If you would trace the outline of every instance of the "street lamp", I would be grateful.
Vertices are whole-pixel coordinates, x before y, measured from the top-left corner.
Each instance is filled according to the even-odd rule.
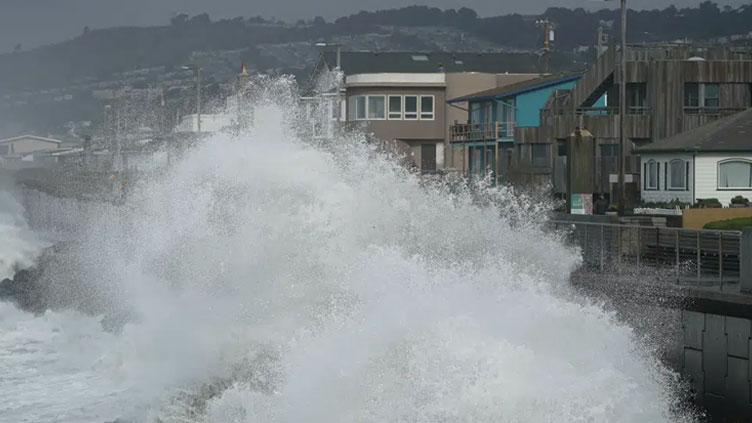
[[[201,79],[202,67],[194,65],[190,65],[188,66],[184,66],[180,69],[187,70],[191,70],[195,71],[197,80],[196,97],[197,123],[197,130],[199,135],[201,132]]]

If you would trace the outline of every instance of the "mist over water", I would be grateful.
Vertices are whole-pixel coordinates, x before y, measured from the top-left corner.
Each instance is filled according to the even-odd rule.
[[[241,136],[217,135],[190,150],[166,173],[141,183],[123,206],[83,206],[88,226],[78,226],[75,242],[63,261],[45,276],[50,298],[69,298],[77,310],[56,310],[36,317],[0,302],[0,421],[67,422],[124,420],[154,422],[585,422],[590,421],[637,422],[690,421],[692,417],[675,414],[674,378],[636,338],[634,332],[598,306],[567,300],[567,280],[580,257],[541,228],[547,206],[506,188],[476,188],[423,181],[365,143],[363,134],[344,135],[324,144],[297,138],[294,122],[298,111],[287,80],[273,82],[255,104],[253,130]],[[105,332],[100,322],[115,315],[125,324]]]

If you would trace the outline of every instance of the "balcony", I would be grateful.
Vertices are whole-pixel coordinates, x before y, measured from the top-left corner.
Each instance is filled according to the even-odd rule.
[[[476,142],[489,141],[495,141],[501,139],[512,139],[514,136],[514,122],[490,122],[488,123],[475,123],[455,124],[450,126],[450,139],[452,143]]]
[[[592,116],[609,115],[619,115],[619,107],[583,107],[575,109],[561,108],[543,109],[548,113],[555,115],[564,115],[568,114]],[[627,106],[627,115],[647,115],[651,114],[651,108],[640,106]]]

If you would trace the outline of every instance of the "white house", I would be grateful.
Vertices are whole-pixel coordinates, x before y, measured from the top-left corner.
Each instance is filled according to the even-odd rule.
[[[16,137],[0,140],[0,156],[12,156],[19,157],[31,153],[42,151],[56,150],[60,147],[61,141],[54,139],[30,135],[24,135]]]
[[[752,108],[744,111],[701,127],[646,145],[634,151],[640,155],[642,170],[642,187],[641,194],[643,202],[666,202],[674,199],[693,204],[697,199],[716,198],[727,207],[733,197],[740,195],[752,200]]]

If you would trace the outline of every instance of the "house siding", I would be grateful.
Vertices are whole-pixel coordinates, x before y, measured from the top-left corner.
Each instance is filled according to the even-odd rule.
[[[675,200],[687,203],[694,203],[693,191],[694,181],[694,174],[693,157],[691,154],[679,153],[673,154],[642,154],[640,165],[641,174],[640,186],[642,186],[641,197],[643,202],[669,202]],[[688,166],[689,177],[688,178],[686,190],[671,190],[667,188],[667,179],[666,170],[669,163],[677,159],[683,160]],[[646,190],[644,167],[650,160],[654,160],[660,164],[658,179],[658,185],[659,189]]]
[[[517,111],[516,118],[516,126],[534,126],[536,127],[540,125],[540,111],[546,103],[547,99],[554,90],[561,89],[570,89],[575,85],[576,81],[571,81],[520,94],[516,96],[516,107]]]
[[[701,153],[697,155],[696,160],[697,185],[696,198],[717,198],[724,206],[728,206],[732,198],[738,195],[741,195],[748,198],[752,197],[752,190],[718,190],[718,163],[728,159],[735,159],[752,160],[752,153],[747,152],[738,154],[728,153]]]

